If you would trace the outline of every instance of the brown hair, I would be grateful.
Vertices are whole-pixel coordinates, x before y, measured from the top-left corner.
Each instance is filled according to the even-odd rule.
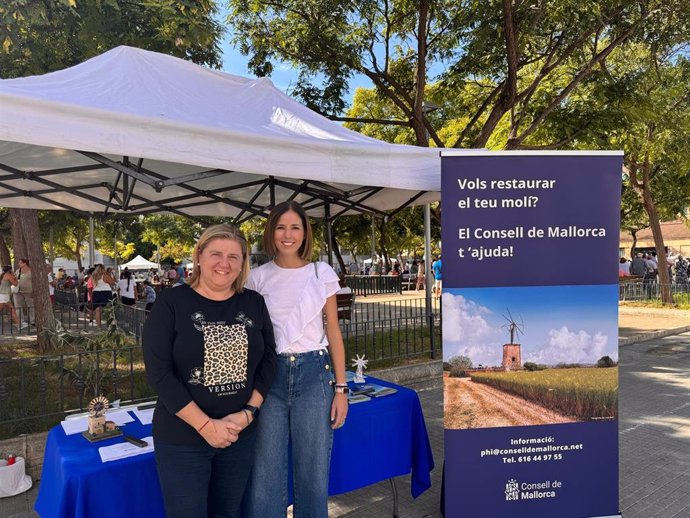
[[[301,219],[304,228],[305,238],[298,251],[300,258],[306,261],[311,261],[313,245],[313,238],[311,226],[305,211],[301,205],[294,201],[288,201],[277,204],[271,211],[264,230],[263,239],[264,252],[269,256],[275,257],[277,254],[274,238],[275,233],[278,222],[281,216],[290,211],[295,212]]]
[[[202,234],[197,242],[192,254],[193,262],[193,270],[186,282],[193,288],[197,286],[199,282],[200,276],[199,256],[201,251],[205,249],[210,242],[216,239],[227,239],[238,242],[241,248],[243,259],[240,273],[233,283],[231,288],[236,292],[242,292],[249,273],[249,260],[248,245],[244,234],[237,228],[228,224],[218,224],[207,228]]]

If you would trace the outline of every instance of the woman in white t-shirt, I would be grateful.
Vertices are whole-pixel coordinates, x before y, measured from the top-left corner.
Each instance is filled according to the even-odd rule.
[[[109,303],[113,296],[112,288],[115,286],[115,280],[105,269],[100,263],[95,268],[91,276],[92,289],[91,302],[96,318],[96,323],[99,328],[101,324],[102,307]]]
[[[295,518],[328,516],[327,502],[330,458],[333,430],[344,425],[348,409],[344,346],[337,316],[336,292],[339,288],[339,280],[333,269],[324,262],[309,263],[312,252],[312,231],[304,209],[295,202],[284,202],[277,205],[270,213],[263,236],[264,249],[274,260],[251,271],[246,287],[263,294],[273,325],[278,357],[275,381],[261,408],[261,417],[258,421],[256,450],[247,508],[250,518],[285,517],[287,512],[288,444],[291,441],[295,500],[293,511]]]
[[[131,271],[128,270],[123,273],[123,278],[117,282],[120,299],[123,305],[132,306],[136,304],[137,297],[136,294],[136,282],[132,278]]]

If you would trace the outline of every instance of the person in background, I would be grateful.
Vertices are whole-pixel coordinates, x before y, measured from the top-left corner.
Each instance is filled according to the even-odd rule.
[[[4,311],[7,308],[10,312],[11,318],[18,330],[28,327],[28,323],[20,323],[19,319],[12,301],[12,286],[18,286],[18,281],[15,275],[12,271],[12,266],[7,265],[2,268],[2,274],[0,274],[0,312]]]
[[[275,376],[276,358],[273,328],[263,297],[245,286],[249,268],[248,247],[243,234],[234,227],[225,224],[208,227],[200,237],[193,251],[194,268],[188,282],[175,289],[166,289],[161,292],[146,321],[143,334],[143,346],[147,377],[159,396],[152,421],[156,463],[167,518],[239,518],[248,478],[253,464],[257,424],[262,421],[259,410]]]
[[[631,276],[630,269],[630,262],[629,264],[625,257],[621,257],[619,261],[619,277]]]
[[[19,265],[19,269],[16,275],[18,282],[18,291],[14,293],[14,307],[20,309],[20,318],[30,326],[34,306],[32,282],[32,270],[29,263],[29,259],[22,258],[18,260]]]
[[[186,276],[186,272],[182,263],[178,261],[176,268],[176,281],[174,285],[177,286],[182,285],[185,281]]]
[[[110,273],[107,272],[103,265],[98,264],[89,278],[93,287],[91,296],[93,312],[94,312],[97,326],[101,327],[102,307],[108,304],[111,300],[113,296],[113,288],[117,283]]]
[[[156,299],[156,293],[149,280],[145,280],[143,284],[144,284],[144,299],[146,303],[145,309],[146,313],[150,311]]]
[[[174,266],[175,265],[171,266],[167,272],[166,276],[168,280],[169,285],[171,286],[175,284],[177,280],[178,279],[176,270],[175,270]]]
[[[675,267],[675,274],[676,284],[684,286],[688,286],[688,260],[681,255],[679,255],[676,262]]]
[[[420,289],[425,290],[425,282],[426,278],[425,273],[426,272],[425,267],[425,260],[421,260],[418,267],[418,271],[416,284],[415,291],[419,291]]]
[[[633,259],[630,267],[630,271],[631,275],[638,276],[644,276],[647,271],[647,266],[642,253],[636,253]]]
[[[76,273],[78,285],[84,284],[86,275],[85,271],[85,268],[82,266],[80,266],[77,271]]]
[[[263,235],[264,251],[274,260],[251,271],[247,286],[260,292],[265,298],[274,328],[278,355],[276,378],[262,408],[262,418],[258,427],[256,456],[249,489],[247,511],[250,518],[281,518],[286,516],[288,503],[288,445],[291,444],[294,485],[293,518],[324,518],[329,514],[327,505],[330,455],[334,430],[344,425],[348,409],[344,346],[337,316],[336,293],[339,289],[339,279],[333,268],[323,262],[311,263],[313,236],[305,210],[295,202],[283,202],[275,206],[269,216]]]
[[[53,267],[51,263],[46,263],[46,269],[48,282],[50,301],[51,299],[51,305],[54,305],[55,299],[55,290],[57,283],[55,276],[53,272]]]
[[[439,255],[436,261],[432,265],[432,270],[434,277],[434,283],[433,290],[435,294],[436,298],[438,298],[441,296],[442,288],[442,262],[441,255]]]
[[[132,274],[130,270],[125,270],[122,275],[122,279],[119,280],[117,284],[120,299],[123,305],[132,306],[136,304],[137,297],[136,288],[136,282],[132,278]]]

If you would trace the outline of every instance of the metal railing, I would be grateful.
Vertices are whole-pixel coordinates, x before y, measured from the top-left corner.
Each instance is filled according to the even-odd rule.
[[[146,380],[141,344],[143,327],[148,313],[142,308],[114,304],[115,317],[119,328],[133,338],[137,345],[116,349],[104,348],[33,357],[5,359],[0,360],[0,438],[13,437],[19,434],[48,429],[72,412],[84,412],[92,396],[104,394],[112,401],[117,399],[134,403],[152,398],[154,394]],[[366,356],[371,362],[369,367],[384,366],[401,359],[434,355],[431,338],[433,333],[436,345],[440,343],[440,304],[435,300],[430,319],[423,298],[400,301],[355,303],[350,320],[340,320],[341,328],[346,348],[346,365],[357,354]],[[68,297],[56,298],[55,314],[65,329],[83,331],[92,336],[99,329],[89,324],[91,315],[86,304],[79,300]],[[107,326],[105,315],[101,327]]]
[[[674,284],[663,285],[653,280],[641,280],[637,282],[623,282],[619,284],[619,301],[651,301],[655,302],[661,300],[662,287],[665,286],[669,289],[675,304],[690,304],[690,284],[682,284],[672,283]]]
[[[0,359],[0,438],[12,437],[19,434],[48,428],[60,421],[69,413],[85,411],[89,402],[95,395],[106,394],[111,401],[119,399],[130,402],[136,402],[151,399],[155,395],[146,382],[141,346],[117,349],[95,350],[27,358]]]
[[[363,296],[378,294],[398,293],[402,293],[402,283],[401,276],[375,275],[364,276],[360,275],[353,275],[355,276],[345,275],[345,284],[352,289],[355,294]]]

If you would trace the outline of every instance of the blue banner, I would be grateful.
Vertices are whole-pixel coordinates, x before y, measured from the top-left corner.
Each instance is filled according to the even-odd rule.
[[[597,517],[618,515],[618,346],[617,342],[618,254],[622,153],[614,152],[506,152],[442,153],[443,330],[445,417],[445,517]]]

